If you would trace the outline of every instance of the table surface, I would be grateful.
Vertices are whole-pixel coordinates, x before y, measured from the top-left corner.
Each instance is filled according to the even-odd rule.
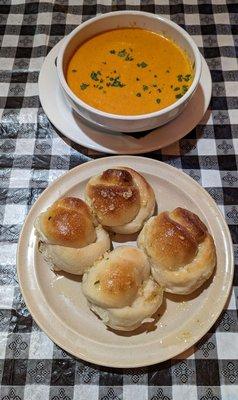
[[[157,400],[181,399],[201,400],[238,400],[238,326],[237,311],[238,289],[238,274],[236,270],[232,294],[226,309],[216,323],[203,339],[187,352],[174,359],[144,369],[117,370],[96,366],[72,357],[54,344],[38,327],[27,310],[18,285],[15,262],[18,236],[27,212],[42,192],[51,182],[70,168],[103,155],[74,144],[56,132],[45,115],[38,98],[38,75],[45,57],[53,46],[80,23],[98,14],[116,10],[135,9],[164,15],[184,27],[196,42],[210,67],[213,83],[213,96],[206,124],[198,126],[186,137],[168,148],[145,155],[168,163],[182,170],[201,184],[212,196],[224,214],[231,232],[237,263],[238,253],[238,176],[237,171],[238,149],[238,61],[238,2],[217,0],[162,0],[158,1],[114,0],[68,0],[31,0],[0,0],[0,38],[1,42],[0,79],[1,150],[0,193],[1,244],[0,257],[0,358],[1,400],[57,400],[93,399]]]

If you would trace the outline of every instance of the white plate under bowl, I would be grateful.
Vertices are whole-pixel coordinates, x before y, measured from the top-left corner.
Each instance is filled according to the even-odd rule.
[[[191,178],[178,170],[164,163],[142,157],[124,156],[116,156],[91,161],[74,168],[58,179],[45,190],[31,209],[23,227],[19,242],[17,258],[17,267],[20,286],[27,306],[37,323],[53,341],[70,353],[80,358],[97,364],[114,367],[138,367],[158,363],[176,356],[191,346],[203,336],[215,322],[222,310],[228,297],[233,277],[233,257],[232,244],[229,231],[225,221],[217,206],[208,193]],[[159,212],[181,206],[197,213],[206,224],[214,239],[217,252],[217,266],[214,276],[199,290],[188,296],[166,294],[163,305],[157,312],[161,315],[153,326],[147,323],[133,332],[121,333],[110,330],[89,310],[86,300],[82,295],[80,279],[71,275],[56,275],[50,270],[39,252],[33,226],[35,218],[58,198],[65,195],[83,196],[85,185],[91,176],[118,165],[128,166],[134,168],[144,175],[154,189]],[[114,238],[113,245],[118,246],[123,236]],[[135,241],[126,244],[136,245]]]
[[[140,132],[137,138],[128,134],[117,132],[112,132],[89,125],[74,112],[67,102],[63,94],[59,84],[55,63],[62,41],[60,41],[50,52],[47,56],[40,71],[39,80],[39,95],[42,106],[47,116],[53,125],[64,135],[73,141],[88,148],[102,152],[114,154],[138,154],[153,151],[167,146],[175,142],[183,137],[191,131],[202,119],[209,105],[211,97],[212,85],[211,77],[209,69],[205,60],[202,55],[202,70],[200,82],[195,93],[185,109],[176,119],[165,125],[154,130],[142,137]]]

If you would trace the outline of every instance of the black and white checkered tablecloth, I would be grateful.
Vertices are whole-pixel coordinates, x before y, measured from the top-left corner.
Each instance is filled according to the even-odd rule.
[[[232,235],[237,263],[238,253],[238,176],[237,172],[238,148],[238,61],[238,0],[222,0],[145,0],[140,3],[136,0],[83,0],[0,0],[0,107],[1,123],[0,218],[1,222],[0,241],[0,358],[1,400],[92,400],[96,399],[111,400],[170,400],[238,400],[238,323],[237,312],[238,290],[238,270],[236,270],[232,295],[227,308],[207,335],[189,351],[177,358],[151,367],[134,370],[115,370],[91,365],[72,357],[55,345],[35,324],[25,305],[18,287],[15,264],[15,257],[19,232],[28,210],[49,183],[69,169],[101,155],[78,146],[58,135],[43,112],[38,96],[38,75],[45,57],[52,47],[65,35],[82,22],[98,14],[113,10],[136,9],[164,15],[184,27],[193,37],[206,59],[211,71],[213,83],[212,112],[205,126],[200,125],[178,143],[164,150],[151,153],[147,156],[161,160],[183,170],[201,184],[210,194],[224,213]]]

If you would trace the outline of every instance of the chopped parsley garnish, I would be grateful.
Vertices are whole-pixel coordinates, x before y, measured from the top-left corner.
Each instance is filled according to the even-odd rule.
[[[141,93],[137,92],[139,93],[136,93],[137,98],[138,97],[141,97]]]
[[[143,60],[141,63],[137,63],[137,66],[140,68],[144,68],[148,66],[148,64],[146,64]]]
[[[191,78],[191,74],[188,74],[183,77],[184,81],[186,81],[186,82],[190,80]]]
[[[135,58],[131,57],[128,53],[125,59],[125,61],[133,61],[134,59]]]
[[[187,85],[183,85],[182,88],[183,93],[186,93],[188,89],[188,86]]]
[[[114,78],[112,77],[109,78],[110,82],[106,83],[107,86],[117,87],[121,88],[127,85],[123,84],[120,80],[120,77],[118,76],[115,77]]]
[[[112,84],[111,85],[111,86],[116,87],[120,87],[120,88],[126,85],[122,83],[117,79],[115,78]]]
[[[179,99],[184,95],[180,93],[175,96],[177,100],[178,99]]]
[[[125,49],[121,50],[116,54],[120,57],[125,57],[127,53]]]
[[[180,89],[180,87],[176,87],[175,86],[174,91],[179,91]]]
[[[93,79],[95,81],[99,81],[99,77],[101,76],[101,72],[100,71],[94,72],[96,71],[92,71],[90,75],[91,79]]]
[[[114,50],[110,50],[110,53],[116,55],[121,58],[124,58],[125,61],[133,61],[134,59],[130,53],[125,49],[125,48],[117,52],[113,49]],[[132,51],[131,49],[128,50]]]
[[[187,74],[183,76],[182,74],[178,75],[177,74],[177,78],[179,82],[186,81],[184,82],[188,82],[191,78],[192,77],[191,74]]]
[[[158,98],[157,97],[156,101],[158,104],[162,101]]]
[[[147,85],[143,85],[143,90],[146,91],[148,90],[148,86]]]
[[[86,83],[82,83],[81,85],[80,83],[80,89],[83,90],[88,89],[86,88],[90,85]]]

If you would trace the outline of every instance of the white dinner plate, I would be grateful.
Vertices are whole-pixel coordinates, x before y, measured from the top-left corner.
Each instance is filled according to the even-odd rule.
[[[110,132],[85,123],[72,109],[68,104],[59,85],[55,63],[61,44],[61,40],[50,52],[47,56],[41,69],[39,77],[39,95],[42,106],[47,116],[53,125],[64,135],[73,141],[88,148],[102,152],[114,154],[136,154],[145,153],[165,147],[175,142],[183,137],[191,131],[202,119],[209,105],[211,97],[212,85],[211,77],[209,69],[205,60],[202,55],[202,70],[200,82],[195,93],[185,109],[176,119],[165,125],[151,131],[143,136],[138,132],[138,136],[117,132]]]
[[[222,310],[229,295],[233,276],[233,252],[230,234],[224,218],[215,203],[205,190],[187,175],[171,166],[148,158],[128,156],[116,156],[91,161],[74,168],[58,179],[45,190],[31,209],[27,217],[20,236],[17,257],[17,267],[20,285],[27,307],[38,324],[53,341],[70,353],[80,358],[97,364],[114,367],[138,367],[158,363],[176,356],[191,346],[203,336],[215,322]],[[144,324],[134,332],[118,333],[109,329],[91,312],[81,291],[80,279],[72,275],[57,275],[49,269],[38,250],[33,224],[36,217],[57,199],[66,195],[83,196],[85,185],[91,176],[118,165],[128,166],[134,168],[144,175],[154,189],[159,212],[181,206],[197,213],[206,224],[215,241],[217,253],[217,266],[213,277],[196,292],[188,296],[166,294],[162,306],[158,311],[158,317],[153,324]],[[121,245],[122,237],[115,237],[114,246]],[[136,242],[126,242],[135,246]]]

